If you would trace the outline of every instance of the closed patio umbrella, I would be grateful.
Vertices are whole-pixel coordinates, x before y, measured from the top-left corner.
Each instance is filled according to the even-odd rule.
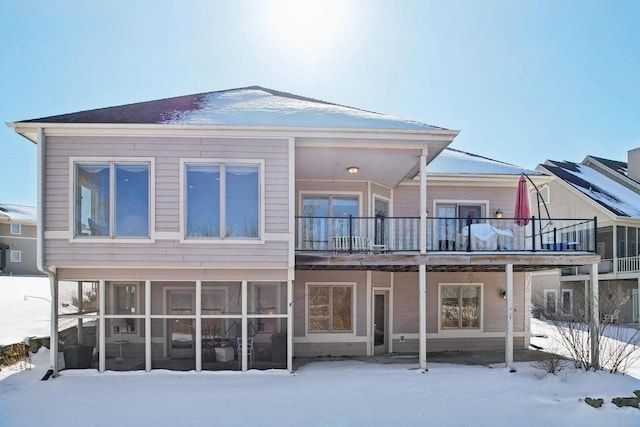
[[[521,175],[518,185],[516,197],[515,214],[515,224],[522,226],[527,225],[529,221],[531,216],[529,203],[529,199],[526,180],[524,175]]]

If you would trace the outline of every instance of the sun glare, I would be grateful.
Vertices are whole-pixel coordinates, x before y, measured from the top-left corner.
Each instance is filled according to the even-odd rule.
[[[317,1],[291,0],[272,0],[268,3],[268,9],[265,23],[270,27],[270,31],[274,36],[275,42],[282,48],[297,55],[313,56],[328,52],[339,43],[347,28],[348,2],[331,0]]]

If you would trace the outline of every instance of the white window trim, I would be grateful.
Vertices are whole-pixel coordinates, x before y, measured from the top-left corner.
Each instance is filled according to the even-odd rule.
[[[483,208],[483,218],[488,218],[490,210],[490,201],[485,199],[484,200],[458,199],[433,199],[433,212],[432,216],[437,217],[437,209],[438,205],[457,205],[455,206],[464,205],[481,205]]]
[[[217,158],[180,158],[180,198],[179,202],[180,238],[180,243],[195,244],[239,244],[243,245],[252,244],[265,244],[265,209],[266,205],[265,200],[265,159]],[[242,165],[259,165],[259,234],[258,238],[222,238],[218,237],[206,238],[186,238],[185,218],[186,202],[186,164],[215,165],[239,164]],[[225,215],[224,206],[220,206],[220,212],[221,218]]]
[[[10,253],[10,262],[15,263],[21,263],[21,250],[11,250]],[[15,254],[17,259],[14,259],[14,256]]]
[[[341,191],[308,191],[302,190],[298,192],[298,206],[297,215],[300,216],[303,214],[303,200],[305,196],[310,195],[316,196],[335,197],[340,197],[347,196],[356,197],[358,200],[358,216],[363,216],[362,209],[363,211],[363,205],[362,201],[363,197],[363,192]]]
[[[21,235],[22,233],[22,228],[21,224],[17,223],[11,223],[10,226],[10,234],[13,235]],[[14,231],[14,226],[17,226],[17,232]]]
[[[449,335],[447,336],[455,337],[458,335],[469,336],[469,334],[482,334],[484,330],[484,305],[485,301],[484,292],[484,283],[478,282],[469,282],[465,283],[456,282],[452,283],[438,283],[438,334]],[[480,311],[479,315],[480,323],[479,328],[442,328],[442,288],[445,286],[480,286]]]
[[[68,233],[70,242],[110,244],[129,243],[155,243],[155,157],[69,157],[69,224]],[[120,237],[107,237],[103,236],[95,237],[79,237],[75,236],[75,211],[76,164],[82,164],[85,163],[149,163],[149,230],[149,236],[136,238],[130,237],[118,238]],[[112,232],[114,225],[114,205],[113,201],[115,195],[114,180],[113,172],[110,177],[110,232]]]
[[[305,337],[322,336],[328,336],[343,337],[344,342],[344,337],[348,337],[348,339],[355,338],[357,329],[356,318],[357,308],[356,304],[357,282],[330,282],[305,282]],[[352,331],[340,332],[330,332],[314,331],[310,332],[309,327],[309,288],[315,286],[348,286],[352,287],[352,308],[351,312],[352,322]],[[327,340],[318,340],[325,343]]]
[[[558,294],[557,289],[544,289],[543,314],[548,315],[557,315],[558,309]],[[547,295],[550,294],[554,294],[554,299],[555,303],[554,312],[550,314],[547,310]]]

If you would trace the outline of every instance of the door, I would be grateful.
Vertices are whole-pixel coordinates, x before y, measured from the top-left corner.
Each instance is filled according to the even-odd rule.
[[[389,341],[388,326],[388,291],[375,291],[373,305],[373,327],[374,355],[389,353],[388,339]]]
[[[390,225],[386,219],[389,215],[390,212],[389,201],[380,198],[374,197],[374,210],[375,214],[374,231],[374,244],[387,246],[389,244],[388,231]]]
[[[168,320],[169,324],[168,328],[169,338],[169,357],[176,358],[190,358],[195,357],[195,319],[174,318]],[[195,293],[191,291],[169,291],[167,300],[168,306],[168,313],[173,316],[178,315],[195,315]]]

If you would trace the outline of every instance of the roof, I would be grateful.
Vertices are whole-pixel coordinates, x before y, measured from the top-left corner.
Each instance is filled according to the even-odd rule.
[[[337,128],[424,130],[448,130],[443,128],[354,108],[255,86],[211,92],[116,106],[22,121],[20,123],[150,124],[246,126]]]
[[[557,161],[549,160],[542,166],[547,170],[599,204],[618,216],[634,218],[640,218],[640,195],[616,181],[588,166],[583,164],[564,161]]]
[[[587,156],[601,163],[605,166],[623,176],[628,177],[628,164],[625,162],[607,159],[599,157],[593,156]]]
[[[37,211],[36,207],[26,206],[7,204],[0,204],[0,221],[5,222],[36,224],[37,220]]]
[[[461,174],[484,175],[520,175],[524,173],[528,175],[543,175],[539,172],[534,170],[530,170],[514,165],[463,151],[449,148],[445,148],[427,167],[427,174]]]

